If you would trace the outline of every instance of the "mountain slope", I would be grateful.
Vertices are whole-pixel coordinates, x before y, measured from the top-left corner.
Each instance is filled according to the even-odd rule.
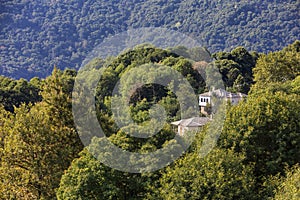
[[[86,55],[107,36],[116,34],[131,28],[147,27],[151,26],[167,28],[180,31],[197,39],[212,52],[230,50],[237,46],[244,46],[249,50],[264,52],[278,50],[299,38],[300,32],[299,26],[300,22],[300,3],[296,0],[289,0],[285,1],[279,0],[260,0],[254,1],[244,0],[224,1],[212,0],[208,1],[184,0],[134,0],[130,1],[120,0],[105,1],[79,0],[39,0],[35,1],[23,0],[13,0],[7,1],[1,0],[0,15],[0,47],[1,63],[0,74],[16,78],[23,77],[28,79],[34,76],[44,77],[49,75],[55,64],[60,68],[79,68]]]

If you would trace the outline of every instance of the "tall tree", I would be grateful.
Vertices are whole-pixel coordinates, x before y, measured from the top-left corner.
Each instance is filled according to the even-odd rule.
[[[300,73],[300,52],[297,46],[300,42],[295,42],[295,43],[280,51],[276,52],[272,52],[266,55],[263,55],[258,59],[256,67],[253,69],[254,75],[254,79],[257,87],[263,87],[267,84],[277,82],[284,82],[288,80],[292,80],[296,78]]]
[[[243,152],[246,156],[244,163],[254,163],[254,171],[257,181],[257,193],[261,193],[261,198],[266,198],[265,190],[267,189],[266,183],[264,183],[268,176],[279,173],[283,174],[285,166],[292,166],[300,161],[299,150],[300,152],[300,134],[299,136],[300,124],[298,118],[300,109],[299,104],[299,95],[293,82],[290,81],[284,84],[270,84],[267,89],[253,91],[248,97],[246,102],[243,102],[236,106],[232,107],[227,116],[223,130],[219,142],[222,147],[234,149],[235,152]]]
[[[244,157],[241,155],[237,154],[230,150],[215,149],[202,159],[197,152],[190,153],[176,163],[174,167],[168,167],[160,179],[161,186],[159,189],[159,199],[183,199],[255,199],[255,195],[253,194],[254,178],[252,171],[251,166],[245,166],[242,164]]]
[[[77,153],[82,150],[82,145],[73,124],[71,115],[69,94],[63,92],[63,87],[62,74],[55,69],[52,76],[47,79],[43,88],[43,101],[33,106],[29,106],[23,105],[19,108],[15,108],[15,115],[5,121],[5,123],[0,125],[4,127],[3,134],[3,147],[1,151],[1,171],[0,175],[4,188],[1,187],[1,196],[7,199],[55,199],[55,190],[59,185],[60,179],[65,169],[67,169],[73,159],[77,157]]]
[[[238,92],[248,93],[250,87],[253,83],[253,77],[252,70],[254,67],[258,58],[258,54],[255,52],[248,52],[245,48],[241,47],[237,47],[230,52],[222,52],[216,53],[212,55],[215,60],[214,64],[219,70],[222,75],[222,79],[227,90],[232,90]]]

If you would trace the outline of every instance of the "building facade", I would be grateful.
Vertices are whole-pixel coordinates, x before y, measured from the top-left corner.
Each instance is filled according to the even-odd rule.
[[[232,93],[227,91],[223,89],[218,89],[216,90],[215,90],[200,94],[199,97],[199,104],[201,112],[201,113],[205,114],[209,114],[209,107],[213,106],[213,103],[212,98],[215,97],[219,99],[223,99],[228,102],[229,102],[233,105],[237,104],[238,102],[247,97],[247,95],[242,93]]]
[[[211,119],[207,117],[194,117],[192,118],[184,119],[170,123],[175,127],[177,127],[177,131],[175,130],[179,135],[183,136],[186,132],[191,131],[196,131],[198,130],[210,121],[211,121]]]

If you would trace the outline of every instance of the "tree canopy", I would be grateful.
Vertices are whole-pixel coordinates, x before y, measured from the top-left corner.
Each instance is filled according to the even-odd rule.
[[[276,190],[276,194],[274,200],[280,200],[287,199],[296,200],[300,198],[300,170],[299,165],[296,165],[289,170],[288,171],[286,177],[282,182],[278,189]]]
[[[1,108],[1,115],[6,117],[1,119],[1,144],[0,153],[1,157],[0,172],[1,181],[0,188],[1,197],[5,199],[52,199],[55,195],[55,190],[58,186],[62,175],[72,161],[82,149],[82,144],[75,129],[70,108],[70,93],[64,93],[63,88],[67,86],[62,80],[62,73],[55,69],[52,76],[48,77],[45,81],[42,87],[42,93],[43,101],[32,105],[27,105],[23,104],[19,107],[14,109],[14,113],[9,114]],[[67,80],[65,76],[64,80]]]
[[[200,59],[205,58],[202,47],[190,50],[183,47],[165,50],[149,46],[136,47],[106,61],[96,57],[80,72],[68,69],[61,71],[55,67],[51,76],[44,79],[34,78],[29,81],[23,79],[15,80],[5,77],[0,78],[0,91],[6,92],[7,96],[1,95],[0,112],[0,199],[164,199],[298,199],[299,194],[300,130],[299,116],[300,80],[298,60],[299,41],[278,51],[262,54],[247,51],[244,47],[238,47],[229,52],[220,52],[213,55],[215,59],[212,64]],[[178,159],[164,167],[152,172],[146,172],[145,168],[132,174],[126,169],[136,163],[150,168],[165,160],[176,156],[172,149],[164,151],[168,145],[182,150],[187,139],[178,135],[170,123],[181,118],[181,108],[180,100],[171,89],[182,87],[181,95],[189,99],[187,87],[170,81],[168,86],[157,84],[134,85],[136,80],[154,81],[168,75],[166,68],[177,73],[190,84],[194,93],[199,94],[208,89],[204,79],[199,75],[208,73],[212,66],[218,66],[212,75],[219,74],[228,90],[249,92],[247,98],[234,105],[229,104],[222,110],[224,116],[215,114],[210,122],[200,129],[185,133],[195,135],[194,140]],[[80,139],[80,127],[75,126],[71,100],[77,95],[73,90],[75,78],[82,77],[90,84],[94,83],[100,70],[102,74],[95,90],[95,111],[97,119],[105,133],[105,137],[91,137],[89,144],[84,147]],[[108,141],[123,151],[130,152],[134,155],[125,160],[120,154],[114,157],[119,168],[112,168],[105,162],[115,153],[108,147],[102,145]],[[120,113],[120,118],[126,122],[121,128],[115,118],[114,106],[122,103],[126,101],[128,113]],[[130,134],[140,127],[147,126],[140,133],[147,134],[160,126],[162,128],[150,137],[138,137]],[[156,157],[146,156],[137,162],[134,156],[138,153],[143,155],[152,153],[161,149],[164,155]],[[204,155],[203,149],[207,150],[206,136],[215,141],[211,151]],[[125,98],[112,94],[118,80],[122,85],[118,88],[121,94],[131,94]],[[166,67],[158,73],[153,70],[162,66]],[[200,110],[195,107],[191,110],[200,114]],[[190,55],[185,58],[175,53]],[[238,87],[237,83],[244,83],[244,87]],[[224,124],[218,123],[220,118],[224,119]],[[127,123],[128,117],[129,118],[135,123]],[[151,121],[153,115],[157,121]],[[201,60],[192,61],[195,57]],[[99,147],[105,148],[104,153]],[[211,77],[205,81],[212,81]]]
[[[16,78],[23,78],[30,79],[35,76],[43,78],[51,74],[52,66],[57,65],[61,70],[68,67],[78,69],[89,52],[102,42],[104,38],[133,28],[150,27],[162,27],[181,32],[196,39],[214,53],[220,51],[230,51],[237,46],[243,46],[251,51],[264,52],[279,50],[287,44],[299,39],[300,32],[299,25],[299,1],[291,0],[271,0],[243,1],[237,0],[225,2],[216,0],[206,0],[202,1],[188,0],[183,1],[175,0],[170,1],[162,0],[137,0],[127,1],[113,0],[109,1],[73,0],[46,1],[42,0],[34,1],[24,0],[20,1],[12,0],[1,2],[0,18],[1,22],[0,36],[1,62],[0,74]]]

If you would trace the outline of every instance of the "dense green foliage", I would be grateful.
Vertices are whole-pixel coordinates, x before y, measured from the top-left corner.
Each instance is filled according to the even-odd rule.
[[[299,0],[270,0],[244,1],[236,0],[232,1],[204,0],[200,1],[192,0],[181,1],[177,0],[168,1],[164,0],[136,0],[126,1],[114,0],[108,1],[76,0],[38,0],[34,1],[24,0],[11,0],[9,1],[1,1],[0,12],[0,47],[1,63],[0,74],[16,78],[24,78],[29,79],[35,76],[44,77],[51,73],[52,66],[56,65],[60,68],[78,68],[85,57],[94,48],[106,37],[132,28],[149,27],[163,27],[179,31],[195,38],[204,46],[208,47],[211,52],[222,51],[230,51],[237,46],[243,46],[252,51],[265,52],[277,50],[299,38],[300,33],[299,24]]]
[[[21,79],[17,81],[6,77],[0,76],[0,102],[4,107],[6,110],[13,111],[15,106],[17,107],[21,105],[21,103],[33,103],[41,100],[41,96],[39,94],[41,82],[38,78],[34,78],[30,80],[30,82],[25,81],[27,80]]]
[[[274,199],[277,200],[283,200],[285,199],[296,200],[300,198],[300,169],[299,165],[297,165],[292,168],[292,169],[288,171],[286,177],[282,182],[278,189],[277,188],[276,194]]]
[[[80,158],[74,160],[71,166],[63,176],[61,182],[60,187],[57,192],[57,199],[68,199],[72,200],[83,199],[93,199],[97,200],[116,199],[144,199],[149,193],[153,193],[152,189],[155,185],[159,176],[159,173],[151,173],[138,174],[121,172],[110,168],[102,164],[97,160],[88,152],[85,149],[81,154]]]
[[[248,93],[253,82],[253,75],[252,70],[255,66],[259,55],[255,52],[249,53],[245,48],[241,47],[237,47],[230,52],[220,52],[212,55],[216,60],[215,64],[218,68],[222,76],[224,84],[227,90],[235,92],[239,92]]]
[[[98,153],[96,158],[91,154],[98,151],[97,145],[103,145],[104,138],[92,138],[91,145],[83,148],[74,125],[71,107],[71,97],[76,71],[72,70],[59,71],[55,68],[51,76],[41,80],[35,78],[28,82],[23,79],[16,81],[2,77],[0,88],[8,94],[1,103],[0,116],[0,199],[155,199],[299,199],[300,130],[299,113],[300,107],[299,40],[280,51],[262,54],[247,51],[242,47],[238,47],[229,52],[214,53],[215,63],[228,90],[249,92],[247,99],[234,106],[229,105],[223,127],[218,127],[218,123],[211,122],[212,126],[206,126],[196,133],[195,141],[180,158],[166,167],[154,172],[129,173],[112,169],[99,161],[110,156],[109,152],[104,154]],[[118,57],[111,59],[100,80],[96,89],[96,100],[97,116],[109,141],[126,151],[142,153],[148,153],[164,147],[169,144],[181,145],[174,140],[174,130],[167,122],[155,136],[146,139],[133,137],[127,134],[136,125],[128,125],[120,129],[116,126],[111,108],[114,99],[112,92],[118,80],[131,69],[136,70],[138,76],[142,74],[137,67],[141,65],[157,67],[162,64],[178,71],[186,78],[193,87],[195,93],[200,93],[206,90],[206,84],[197,71],[205,73],[208,63],[200,60],[193,62],[167,50],[158,49],[151,46],[143,46],[126,52]],[[168,122],[180,119],[178,99],[168,88],[155,84],[148,84],[137,88],[130,95],[129,107],[132,119],[140,126],[150,120],[150,109],[152,105],[159,104],[165,108]],[[201,157],[204,138],[211,131],[222,131],[215,148],[206,157]],[[94,59],[84,69],[95,72],[85,78],[92,81],[101,67],[107,62],[100,59]],[[129,75],[120,90],[126,93],[137,76]],[[149,69],[148,73],[153,80],[163,74],[156,74]],[[12,91],[18,91],[19,97],[12,96]],[[145,160],[145,164],[152,164],[154,160]],[[118,162],[132,163],[132,160],[124,160]],[[16,106],[13,110],[5,102]],[[219,116],[215,115],[213,119],[216,121]],[[183,53],[185,48],[178,47]],[[237,87],[244,83],[243,87]]]
[[[115,86],[123,74],[136,67],[151,63],[151,66],[159,67],[161,65],[169,67],[181,73],[189,82],[193,88],[195,93],[202,93],[205,89],[205,83],[203,77],[199,74],[190,61],[168,50],[164,50],[152,47],[143,47],[134,49],[123,54],[114,59],[104,71],[99,81],[97,89],[97,101],[96,105],[98,113],[98,118],[104,128],[104,132],[110,135],[117,132],[117,129],[112,126],[106,126],[110,124],[112,113],[110,108],[112,99],[112,93]],[[130,103],[132,103],[131,110],[134,122],[141,123],[149,119],[149,108],[153,105],[157,103],[163,106],[168,114],[168,122],[176,120],[180,118],[179,105],[175,95],[165,87],[155,84],[149,84],[141,87],[137,86],[136,91],[130,95]],[[124,82],[122,90],[127,91],[134,85],[137,77],[128,77]],[[95,59],[87,69],[96,68],[100,68],[104,64],[101,62],[97,62]],[[159,79],[159,75],[163,77],[163,74],[154,74],[147,74],[152,80]],[[143,71],[137,74],[143,75]]]
[[[247,166],[243,165],[243,156],[236,154],[230,150],[226,150],[214,149],[209,155],[202,159],[200,159],[197,151],[187,155],[176,163],[175,167],[169,167],[160,179],[161,185],[159,195],[162,199],[206,199],[255,199],[254,186],[254,177],[252,173],[251,165]]]
[[[300,75],[300,41],[297,41],[285,48],[281,51],[267,54],[268,55],[262,55],[257,62],[257,66],[254,70],[255,76],[255,81],[257,82],[256,86],[263,86],[270,83],[283,82],[294,79]]]
[[[246,163],[255,163],[255,173],[258,178],[267,175],[274,175],[279,172],[283,172],[283,170],[286,165],[290,166],[300,161],[299,150],[300,152],[300,142],[299,133],[300,125],[298,117],[300,114],[299,99],[299,95],[292,93],[293,94],[288,94],[282,91],[271,92],[269,91],[264,91],[263,93],[255,94],[251,94],[248,98],[247,103],[238,105],[231,110],[228,115],[227,121],[225,122],[224,133],[225,138],[220,140],[226,148],[232,148],[237,152],[242,152],[246,154]]]
[[[236,152],[246,154],[245,164],[254,164],[254,173],[256,177],[257,183],[256,187],[262,198],[266,198],[265,195],[269,196],[268,187],[266,183],[268,177],[276,175],[277,173],[284,174],[285,167],[290,167],[295,164],[299,163],[300,159],[299,153],[300,149],[300,139],[299,134],[300,126],[299,117],[300,113],[299,100],[300,99],[299,92],[299,72],[300,68],[299,61],[299,43],[298,41],[280,51],[261,56],[258,60],[256,66],[253,70],[256,83],[251,89],[250,95],[247,98],[247,102],[242,103],[232,108],[228,113],[219,143],[221,147],[233,149]],[[292,57],[287,55],[293,54]]]
[[[52,199],[55,195],[55,188],[57,188],[62,175],[72,161],[83,148],[73,124],[71,110],[70,93],[64,92],[67,87],[66,81],[73,78],[69,76],[65,76],[60,72],[55,69],[52,76],[48,77],[41,88],[42,92],[43,101],[32,106],[23,104],[14,110],[14,113],[9,114],[1,106],[0,147],[1,162],[0,165],[0,180],[1,178],[0,189],[1,199]]]

